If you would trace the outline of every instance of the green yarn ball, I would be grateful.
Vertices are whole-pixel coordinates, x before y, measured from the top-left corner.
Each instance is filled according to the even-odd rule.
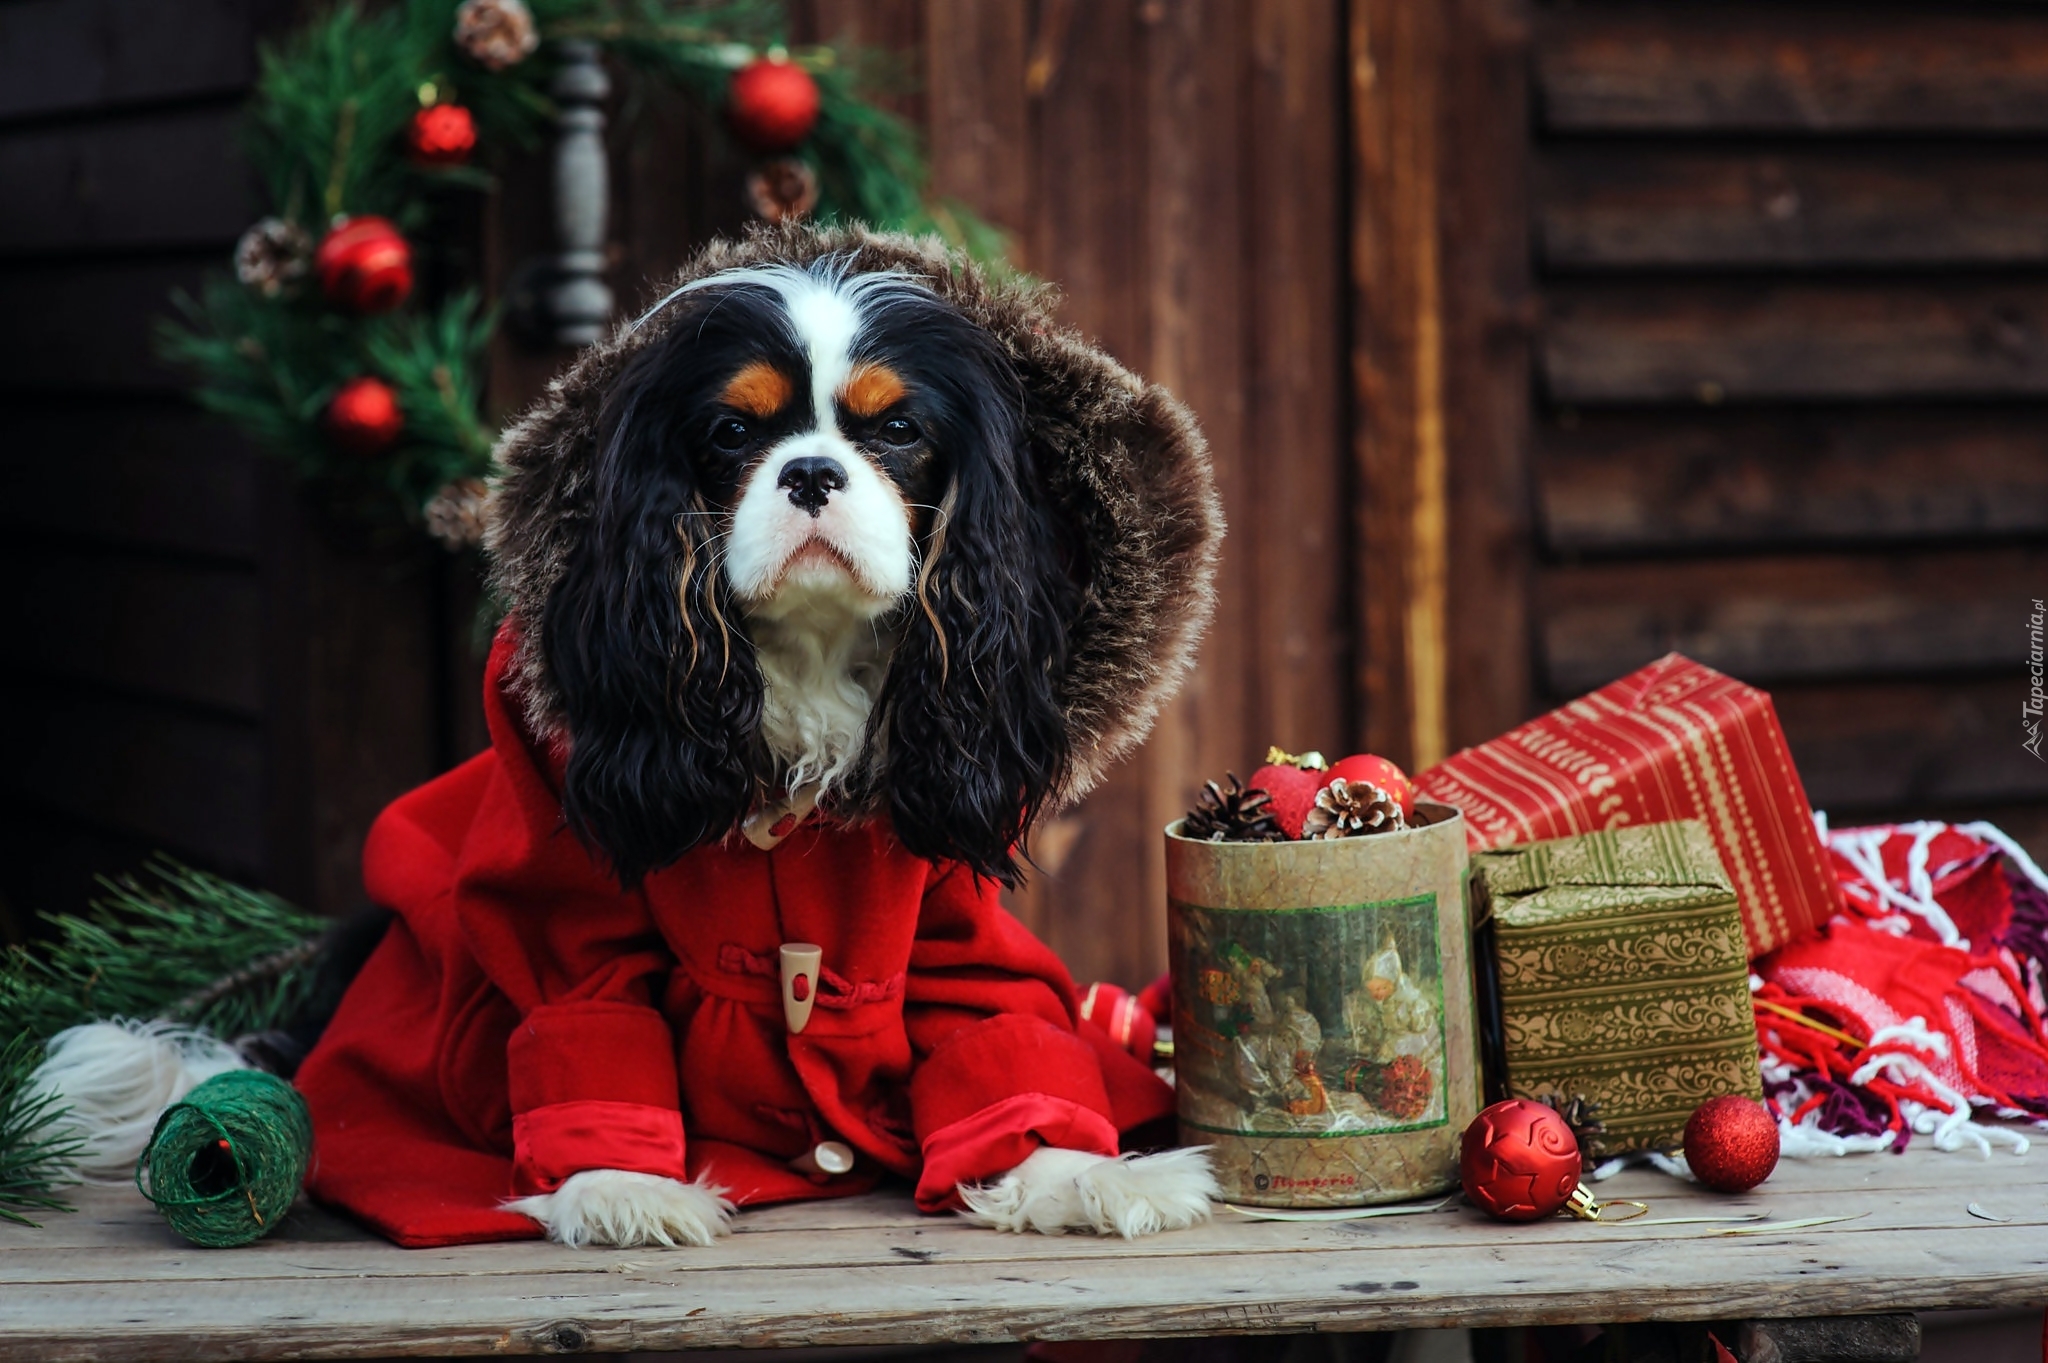
[[[305,1101],[287,1081],[260,1071],[241,1069],[207,1079],[162,1114],[136,1169],[137,1188],[162,1212],[173,1229],[193,1243],[210,1248],[251,1244],[274,1228],[286,1216],[304,1180],[313,1147],[310,1117]]]

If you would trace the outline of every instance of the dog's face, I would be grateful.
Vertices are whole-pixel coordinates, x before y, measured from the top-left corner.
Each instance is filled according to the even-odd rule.
[[[1066,732],[1054,692],[1078,587],[1056,551],[1051,510],[1035,487],[1018,374],[994,339],[915,280],[825,263],[714,275],[670,297],[667,334],[639,351],[607,394],[589,530],[544,616],[543,643],[568,715],[572,750],[563,793],[571,821],[630,880],[731,829],[755,800],[797,780],[824,780],[844,808],[886,812],[912,850],[1008,878],[1013,847],[1066,766]]]
[[[967,376],[983,389],[989,376],[968,357],[945,358],[931,353],[930,332],[950,321],[928,295],[886,275],[847,281],[787,270],[718,282],[714,307],[752,336],[701,355],[710,375],[693,423],[701,432],[696,452],[705,490],[729,537],[720,564],[732,591],[751,617],[777,619],[811,605],[876,618],[907,596],[949,463],[940,447],[962,437],[960,413],[947,410],[946,391]],[[976,406],[1001,402],[1001,393],[974,392]]]

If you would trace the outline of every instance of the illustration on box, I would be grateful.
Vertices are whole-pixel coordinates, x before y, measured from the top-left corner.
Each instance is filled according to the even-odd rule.
[[[1176,904],[1172,945],[1174,988],[1184,991],[1176,1015],[1192,1021],[1177,1038],[1183,1122],[1216,1134],[1309,1135],[1413,1130],[1445,1123],[1445,1043],[1442,966],[1433,894],[1395,901],[1324,908],[1240,911]]]

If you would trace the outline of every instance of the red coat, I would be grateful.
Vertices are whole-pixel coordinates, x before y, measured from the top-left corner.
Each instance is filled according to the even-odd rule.
[[[504,687],[509,647],[501,637],[485,692],[493,748],[391,805],[373,827],[364,852],[368,893],[399,915],[296,1080],[315,1119],[316,1151],[309,1189],[409,1247],[538,1236],[537,1222],[498,1209],[506,1197],[551,1190],[578,1170],[611,1168],[719,1182],[740,1205],[862,1192],[886,1172],[916,1180],[917,1205],[929,1211],[951,1206],[957,1182],[1000,1176],[1040,1144],[1115,1154],[1121,1133],[1171,1114],[1170,1090],[1093,1026],[1077,1026],[1073,984],[1058,959],[1000,906],[994,884],[907,853],[882,821],[846,826],[815,815],[771,852],[737,839],[699,849],[625,893],[565,827],[554,778],[560,766],[535,747]],[[794,940],[823,946],[817,1001],[804,1032],[790,1035],[781,1011],[777,947]],[[786,1163],[827,1137],[844,1141],[860,1155],[855,1172],[817,1184]]]

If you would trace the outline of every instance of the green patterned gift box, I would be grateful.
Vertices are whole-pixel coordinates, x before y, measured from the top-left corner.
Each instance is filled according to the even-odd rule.
[[[1581,835],[1473,855],[1473,881],[1482,917],[1490,917],[1497,967],[1501,1046],[1509,1090],[1519,1097],[1583,1098],[1597,1103],[1602,1131],[1593,1144],[1599,1155],[1678,1145],[1691,1110],[1707,1098],[1732,1092],[1760,1098],[1758,1055],[1749,991],[1746,945],[1737,899],[1704,825],[1686,820]]]

